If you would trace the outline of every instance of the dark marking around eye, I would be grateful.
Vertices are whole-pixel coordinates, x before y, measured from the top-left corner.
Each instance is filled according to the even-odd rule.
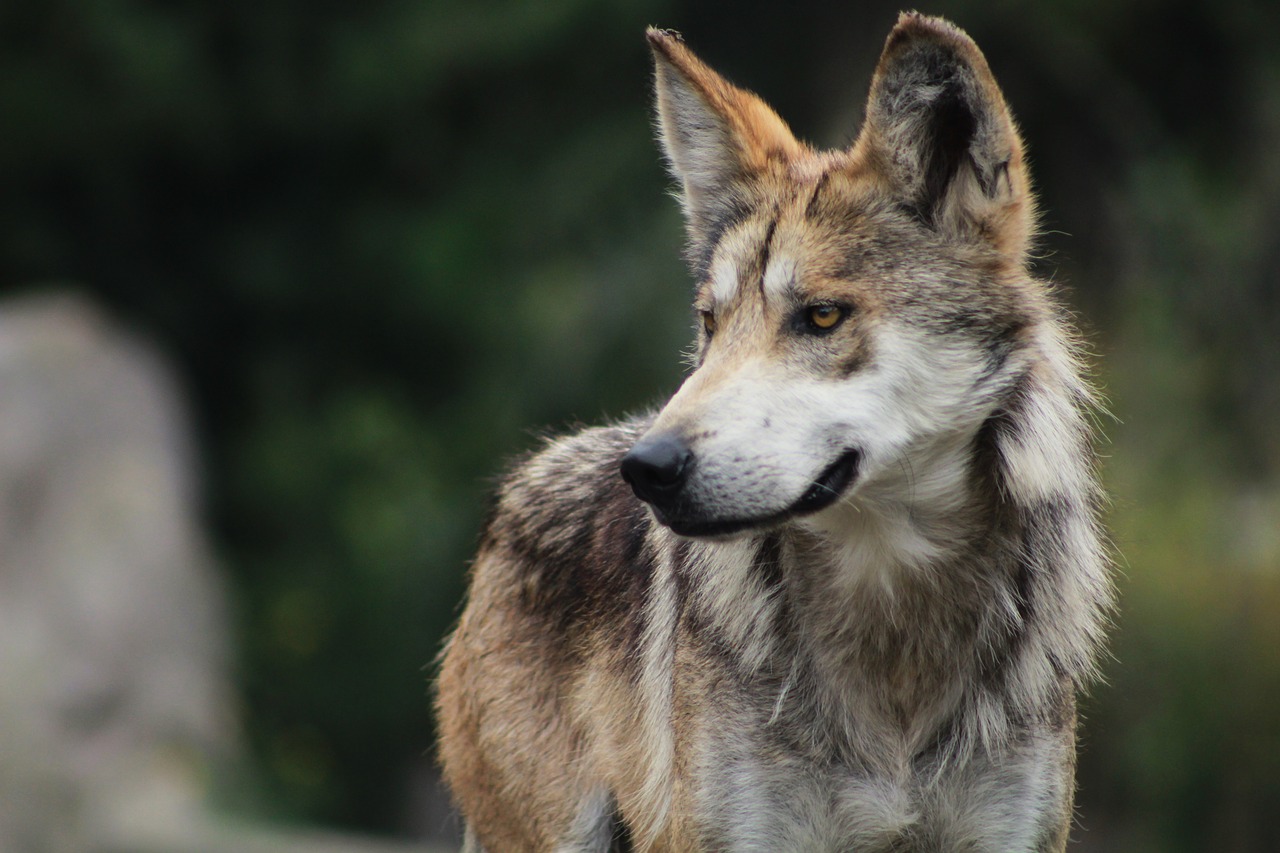
[[[709,338],[713,336],[717,327],[717,323],[715,315],[711,310],[702,310],[699,313],[702,326],[706,337]]]
[[[817,336],[823,336],[831,333],[841,326],[849,316],[851,309],[848,305],[835,302],[819,302],[805,305],[793,314],[790,323],[793,330],[798,333]]]
[[[837,305],[824,303],[811,306],[807,310],[807,319],[810,325],[822,331],[828,331],[833,329],[844,320],[844,310]]]

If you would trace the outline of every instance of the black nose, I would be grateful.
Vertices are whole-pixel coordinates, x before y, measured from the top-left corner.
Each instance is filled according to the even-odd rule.
[[[669,503],[682,489],[693,466],[693,453],[680,437],[668,433],[641,439],[621,460],[621,476],[631,485],[637,497],[651,504],[660,505]]]

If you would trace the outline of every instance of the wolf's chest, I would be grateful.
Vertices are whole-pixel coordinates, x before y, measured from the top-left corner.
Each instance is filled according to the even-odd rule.
[[[1007,852],[1040,850],[1049,828],[1042,824],[1043,803],[1062,798],[1064,782],[1056,761],[1058,747],[1050,741],[1010,750],[998,766],[986,758],[972,759],[950,768],[908,768],[892,773],[820,765],[762,742],[752,744],[730,732],[709,739],[704,748],[718,751],[719,760],[704,763],[693,810],[698,813],[707,848],[740,851],[789,850],[820,851],[883,850],[936,851],[971,850]]]

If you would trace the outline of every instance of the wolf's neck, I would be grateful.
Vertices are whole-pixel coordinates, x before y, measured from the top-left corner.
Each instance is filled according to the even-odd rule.
[[[831,688],[827,699],[847,708],[848,720],[880,720],[886,727],[862,742],[870,750],[876,737],[901,733],[907,752],[932,738],[935,728],[966,707],[978,720],[979,742],[996,747],[1022,716],[1053,713],[1090,675],[1109,600],[1106,557],[1098,532],[1086,434],[1066,371],[1043,370],[1024,376],[1002,407],[971,435],[954,437],[913,455],[900,474],[864,484],[848,502],[795,530],[797,560],[786,580],[798,655],[809,663],[819,689]]]
[[[776,715],[819,719],[805,710],[815,702],[845,721],[831,737],[855,737],[863,754],[875,754],[881,741],[897,755],[911,755],[963,707],[979,719],[979,739],[987,748],[998,745],[1021,715],[1048,713],[1089,677],[1108,602],[1107,560],[1097,531],[1084,425],[1060,372],[1025,376],[999,411],[971,434],[951,436],[909,454],[910,461],[863,483],[846,502],[771,533],[690,547],[687,571],[704,574],[704,583],[692,584],[691,611],[712,622],[748,672],[780,680]]]
[[[979,533],[975,528],[987,517],[974,478],[976,430],[941,437],[911,453],[907,460],[861,485],[852,496],[800,525],[814,536],[813,549],[824,558],[831,570],[820,574],[833,587],[827,592],[838,597],[876,595],[894,596],[900,584],[952,560]]]
[[[796,571],[787,578],[790,606],[795,609],[793,653],[810,667],[814,685],[828,696],[825,702],[846,708],[846,732],[857,733],[858,751],[868,756],[913,756],[957,710],[979,680],[984,651],[1003,642],[997,634],[1016,617],[1014,570],[998,530],[994,491],[986,487],[976,433],[951,436],[911,455],[912,464],[865,484],[851,500],[796,530]]]

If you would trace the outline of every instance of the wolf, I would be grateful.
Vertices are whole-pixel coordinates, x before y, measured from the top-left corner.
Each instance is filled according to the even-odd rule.
[[[659,412],[552,440],[519,463],[503,482],[473,565],[468,602],[443,654],[437,697],[442,770],[465,819],[468,851],[1063,851],[1073,818],[1077,696],[1094,676],[1112,599],[1095,468],[1095,395],[1082,369],[1078,336],[1048,287],[1028,272],[1036,216],[1021,140],[983,54],[966,34],[941,18],[901,15],[874,70],[863,126],[849,149],[820,152],[801,142],[759,97],[733,85],[698,59],[677,33],[651,28],[658,131],[686,215],[696,340],[691,373]]]

